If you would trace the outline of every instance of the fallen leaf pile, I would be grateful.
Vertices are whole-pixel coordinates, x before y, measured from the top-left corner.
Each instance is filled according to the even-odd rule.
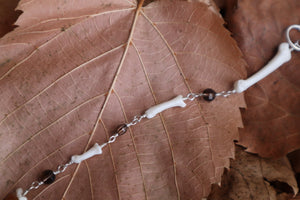
[[[102,1],[96,0],[84,1],[21,0],[17,8],[24,12],[15,23],[20,26],[0,39],[0,175],[0,199],[18,187],[26,188],[35,180],[44,169],[54,169],[60,164],[66,163],[71,155],[79,154],[91,147],[95,142],[104,143],[120,123],[128,122],[136,115],[140,114],[153,105],[170,99],[179,94],[185,95],[191,92],[199,92],[206,88],[212,88],[218,91],[229,90],[235,80],[246,77],[245,64],[235,42],[223,26],[224,20],[208,4],[196,2],[167,1],[153,2],[143,6],[143,1]],[[234,140],[238,140],[238,127],[243,127],[239,107],[246,107],[242,95],[234,95],[229,98],[219,98],[210,103],[200,100],[190,101],[185,109],[177,108],[166,111],[152,119],[145,120],[133,127],[115,142],[104,149],[103,155],[92,158],[76,166],[72,165],[49,187],[44,186],[28,194],[28,199],[165,199],[200,199],[209,195],[211,183],[220,182],[224,167],[229,167],[229,159],[234,157]]]

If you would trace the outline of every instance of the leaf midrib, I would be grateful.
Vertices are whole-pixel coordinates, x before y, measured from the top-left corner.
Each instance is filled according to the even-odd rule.
[[[135,29],[137,20],[143,4],[145,0],[141,0],[137,6],[137,7],[133,21],[131,28],[131,30],[128,38],[127,43],[125,46],[125,50],[124,51],[119,65],[114,78],[111,85],[106,98],[102,106],[97,118],[93,129],[84,151],[87,151],[88,149],[98,126],[98,123],[102,116],[104,109],[106,106],[111,95],[115,84],[117,80],[119,74],[121,70],[131,42],[132,41],[132,37]],[[81,163],[79,163],[76,167],[76,168],[67,187],[66,188],[62,198],[63,199],[65,198],[72,183],[75,177],[79,170]],[[144,188],[145,189],[146,191],[146,188]],[[145,187],[145,183],[144,186]]]

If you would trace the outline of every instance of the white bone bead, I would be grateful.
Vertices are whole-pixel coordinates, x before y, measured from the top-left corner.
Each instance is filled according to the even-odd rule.
[[[178,96],[166,102],[164,102],[160,104],[154,106],[148,109],[145,113],[145,114],[148,119],[152,118],[158,114],[159,113],[165,110],[170,108],[179,106],[181,107],[185,107],[186,105],[183,100],[183,99],[182,95],[178,95]]]
[[[71,161],[74,163],[78,163],[82,162],[82,161],[92,157],[96,155],[102,154],[102,149],[105,145],[106,147],[106,143],[105,143],[100,146],[99,144],[95,143],[93,147],[92,147],[87,151],[84,153],[80,155],[75,155],[71,157]]]
[[[18,199],[19,200],[27,200],[27,197],[23,196],[23,189],[22,188],[18,188],[16,191],[16,195]]]
[[[240,93],[248,89],[248,88],[267,76],[278,68],[283,64],[291,59],[291,52],[289,48],[289,44],[287,43],[281,43],[278,50],[277,54],[268,62],[268,64],[263,67],[263,68],[253,75],[246,80],[239,80],[235,82],[234,86],[234,90],[238,93]]]

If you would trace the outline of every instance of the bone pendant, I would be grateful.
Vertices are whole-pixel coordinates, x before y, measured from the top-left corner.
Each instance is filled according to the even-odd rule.
[[[291,59],[291,52],[289,48],[289,44],[287,43],[281,43],[278,50],[277,54],[273,57],[273,59],[269,61],[267,65],[266,65],[259,71],[250,77],[246,80],[239,80],[235,82],[234,86],[234,90],[238,93],[240,93],[248,89],[248,88],[267,76],[278,68],[283,64]]]
[[[186,105],[183,100],[183,99],[182,95],[178,95],[177,97],[173,98],[173,99],[154,106],[148,109],[145,113],[145,114],[148,119],[152,118],[158,114],[159,113],[165,110],[170,108],[179,106],[180,107],[185,107]]]
[[[82,162],[82,161],[92,157],[96,155],[102,154],[102,148],[107,144],[104,144],[100,146],[99,144],[95,143],[93,147],[92,147],[87,151],[84,153],[80,155],[76,155],[72,156],[71,160],[72,160],[73,163],[78,163]]]
[[[26,198],[23,194],[23,189],[22,188],[18,188],[16,191],[16,192],[18,199],[19,200],[27,200],[27,196]]]

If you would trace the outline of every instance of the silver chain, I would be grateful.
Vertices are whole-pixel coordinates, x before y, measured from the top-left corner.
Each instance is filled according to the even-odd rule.
[[[56,175],[59,174],[65,171],[69,165],[70,167],[70,165],[74,163],[71,161],[68,162],[68,163],[61,165],[58,166],[56,171],[53,172],[55,176]]]
[[[126,129],[131,126],[133,126],[140,122],[142,119],[146,117],[145,113],[144,115],[138,115],[134,116],[133,120],[130,122],[125,124],[127,128]],[[116,138],[120,135],[117,133],[115,133],[115,134],[109,137],[107,144],[115,142]]]
[[[142,114],[144,115],[136,115],[131,122],[124,124],[127,128],[131,126],[133,126],[140,122],[143,118],[146,118],[146,114]],[[43,181],[34,181],[31,185],[23,194],[23,196],[27,195],[29,191],[34,190],[32,189],[37,189],[42,185],[46,183]],[[56,171],[53,172],[55,176],[56,175],[62,173],[68,168],[68,166],[72,165],[73,163],[71,160],[70,162],[58,166]],[[199,97],[201,97],[206,95],[208,94],[202,93],[189,93],[185,98],[184,96],[183,100],[188,100],[192,101]],[[215,94],[216,97],[221,96],[226,97],[232,94],[236,93],[235,89],[230,91],[223,91]],[[113,134],[115,135],[110,136],[107,142],[101,145],[107,146],[105,145],[115,142],[117,138],[120,135],[117,133]]]
[[[33,181],[31,185],[23,194],[23,196],[26,196],[28,192],[34,189],[38,189],[40,186],[44,184],[44,182],[42,181],[34,181],[34,183]]]
[[[227,97],[237,92],[235,90],[231,90],[229,91],[223,91],[219,93],[216,93],[216,96],[220,96]]]
[[[42,185],[46,183],[43,181],[33,181],[31,185],[23,194],[23,196],[26,196],[30,190],[37,189]],[[68,167],[69,166],[73,164],[73,161],[69,161],[68,163],[64,164],[58,166],[56,171],[53,172],[55,176],[56,175],[64,172]],[[135,125],[141,121],[142,119],[146,117],[145,113],[144,115],[138,115],[134,116],[133,120],[129,123],[126,124],[127,128],[128,127]],[[112,143],[116,141],[116,138],[120,135],[117,133],[113,134],[115,135],[110,136],[107,142],[103,144],[102,145],[102,146],[106,146],[108,144]]]
[[[144,114],[142,115],[138,115],[134,116],[133,120],[129,123],[126,124],[128,128],[129,127],[135,125],[141,121],[142,119],[146,117],[146,115]]]
[[[202,93],[188,93],[190,94],[186,94],[188,95],[182,99],[184,100],[188,100],[192,101],[199,97],[205,96],[208,94]],[[236,93],[236,91],[235,90],[232,90],[228,91],[223,91],[215,94],[216,97],[220,96],[227,97],[232,94]]]
[[[131,126],[133,126],[140,122],[143,118],[146,118],[146,114],[142,114],[144,115],[136,115],[131,122],[124,124],[127,128]],[[42,185],[46,183],[43,181],[33,181],[31,185],[23,194],[23,196],[26,196],[30,190],[37,189]],[[69,166],[73,164],[73,161],[69,161],[68,163],[64,164],[58,166],[56,171],[53,172],[55,176],[56,175],[64,172],[68,167]],[[208,95],[204,93],[190,93],[185,97],[184,96],[183,100],[188,100],[192,101],[199,97]],[[226,97],[237,92],[234,90],[230,91],[224,91],[217,93],[215,93],[215,97],[220,96]],[[110,136],[107,142],[101,145],[105,146],[108,144],[115,142],[117,138],[120,135],[117,133],[113,134],[115,135]]]
[[[110,136],[110,138],[109,138],[107,143],[109,143],[107,144],[111,143],[115,142],[116,138],[120,135],[117,134],[113,134],[115,135]]]
[[[184,100],[188,100],[193,101],[194,99],[205,95],[204,93],[191,93],[187,94],[187,96],[182,99]]]
[[[28,192],[34,189],[37,189],[42,185],[46,183],[43,181],[34,181],[34,183],[33,181],[31,185],[25,192],[24,190],[23,196],[25,196],[29,193]],[[59,174],[65,171],[69,165],[70,167],[70,165],[74,163],[71,161],[67,163],[62,165],[59,165],[56,171],[53,172],[55,176],[56,175]]]

